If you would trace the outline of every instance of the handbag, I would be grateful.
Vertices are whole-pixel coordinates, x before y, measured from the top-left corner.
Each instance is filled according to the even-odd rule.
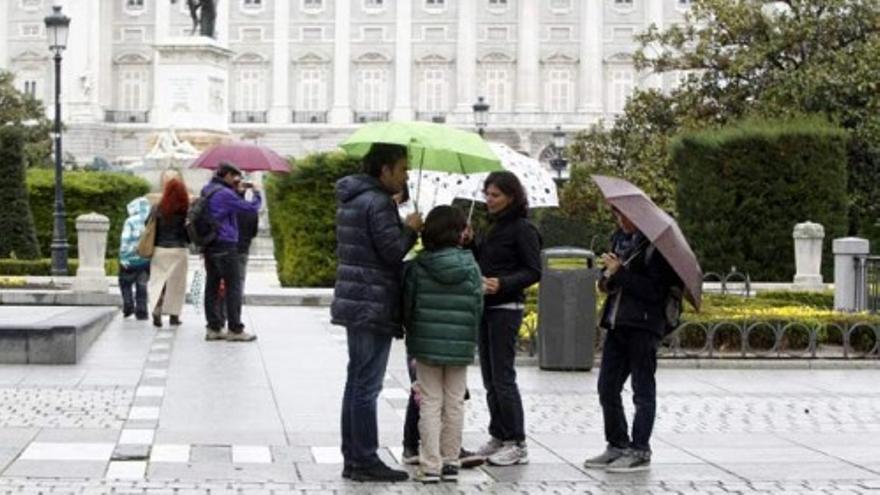
[[[139,256],[146,259],[150,259],[154,253],[157,224],[156,216],[151,212],[146,222],[145,229],[140,236],[137,248],[137,252]]]

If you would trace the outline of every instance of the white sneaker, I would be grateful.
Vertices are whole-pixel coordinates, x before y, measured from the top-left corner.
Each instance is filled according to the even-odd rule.
[[[493,465],[500,466],[508,466],[518,464],[525,464],[529,463],[527,445],[523,442],[518,443],[512,442],[507,444],[500,450],[493,455],[488,457],[488,462]]]
[[[491,437],[489,441],[482,446],[476,451],[476,455],[486,458],[496,453],[504,447],[504,442],[501,440],[494,437]]]

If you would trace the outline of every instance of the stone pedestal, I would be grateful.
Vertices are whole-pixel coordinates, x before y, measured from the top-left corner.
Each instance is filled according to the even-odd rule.
[[[855,259],[860,256],[866,256],[870,251],[870,245],[868,240],[860,238],[850,237],[835,239],[832,244],[834,257],[834,309],[840,311],[856,311],[856,297],[857,293],[855,285],[856,275]]]
[[[796,225],[793,232],[795,255],[796,274],[793,281],[795,289],[810,290],[821,290],[824,286],[821,271],[823,239],[825,235],[823,225],[807,221]]]
[[[195,36],[193,37],[168,38],[154,46],[155,52],[155,86],[153,99],[154,105],[151,117],[155,126],[162,128],[170,127],[228,132],[229,110],[229,83],[228,78],[232,51],[210,38]]]
[[[109,219],[105,216],[93,212],[85,215],[80,215],[76,220],[76,225],[78,241],[78,252],[79,266],[72,287],[74,292],[107,292],[109,287],[105,271],[105,261],[107,238],[107,233],[109,229]]]

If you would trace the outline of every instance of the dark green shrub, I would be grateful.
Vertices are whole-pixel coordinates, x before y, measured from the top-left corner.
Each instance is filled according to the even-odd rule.
[[[761,291],[757,293],[755,297],[760,300],[770,300],[788,304],[802,305],[831,310],[834,304],[834,295],[833,291],[787,291],[779,290],[777,291]]]
[[[16,259],[0,259],[0,276],[51,276],[51,270],[52,260],[48,258],[26,260]],[[107,275],[118,275],[118,264],[117,259],[113,258],[105,260],[105,270]],[[68,259],[70,275],[75,275],[78,267],[78,259]]]
[[[133,199],[149,192],[149,185],[145,180],[128,174],[103,172],[65,171],[63,178],[64,200],[66,216],[66,231],[71,254],[76,252],[76,232],[75,223],[76,217],[93,211],[107,216],[111,222],[107,240],[107,258],[115,258],[118,253],[120,234],[127,215],[126,206]],[[54,191],[54,174],[52,170],[30,169],[27,175],[27,186],[37,232],[37,237],[43,252],[49,253],[53,227]]]
[[[607,250],[613,226],[609,224],[594,223],[578,218],[568,216],[558,209],[535,210],[533,221],[538,227],[541,234],[544,248],[571,246],[592,250],[598,255]]]
[[[792,231],[795,224],[808,220],[822,224],[825,229],[825,260],[831,260],[830,240],[845,235],[847,230],[847,134],[821,120],[805,119],[774,122],[747,121],[729,128],[681,135],[672,145],[672,159],[678,170],[677,203],[680,223],[705,271],[726,271],[731,266],[750,274],[752,280],[790,281],[794,273],[794,261]],[[826,278],[831,278],[831,262],[825,262]]]
[[[269,206],[270,222],[278,268],[278,275],[282,286],[332,286],[335,280],[336,262],[335,214],[336,210],[335,185],[336,180],[360,170],[360,162],[338,152],[312,154],[297,162],[291,174],[273,176],[267,182],[267,199]]]
[[[24,153],[25,135],[19,127],[11,126],[0,126],[0,176],[2,180],[0,184],[0,229],[0,258],[11,257],[22,259],[39,258],[40,252],[36,237],[34,225],[25,182],[25,170]]]

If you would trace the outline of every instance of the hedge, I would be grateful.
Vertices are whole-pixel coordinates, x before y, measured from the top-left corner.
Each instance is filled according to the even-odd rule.
[[[732,266],[750,275],[752,280],[773,281],[790,281],[794,274],[794,260],[792,230],[795,224],[809,220],[823,225],[825,230],[824,255],[824,273],[827,280],[832,277],[831,240],[847,233],[847,136],[845,132],[821,120],[802,118],[789,121],[747,121],[729,128],[685,134],[675,139],[671,147],[671,158],[678,172],[677,201],[680,226],[687,236],[705,271],[725,272]]]
[[[119,241],[123,224],[127,216],[126,205],[133,199],[149,192],[149,185],[147,181],[132,175],[121,173],[85,171],[65,171],[63,177],[64,201],[66,216],[66,231],[71,254],[76,253],[77,243],[75,221],[78,216],[93,211],[107,216],[111,222],[107,240],[107,258],[114,258],[118,255]],[[27,185],[39,242],[43,253],[49,253],[53,229],[54,191],[54,174],[53,170],[37,169],[30,169],[27,175]]]
[[[23,259],[32,259],[41,257],[36,237],[34,222],[29,203],[25,180],[24,146],[25,138],[24,132],[19,127],[0,125],[0,175],[3,179],[0,185],[0,230],[0,258],[12,257]]]
[[[32,260],[10,259],[0,259],[0,276],[50,276],[52,262],[50,258],[41,258]],[[105,260],[105,270],[108,275],[118,275],[118,264],[117,259],[113,258]],[[69,259],[68,263],[70,275],[75,275],[78,267],[78,259]]]
[[[337,180],[360,170],[360,162],[338,152],[312,154],[297,162],[295,169],[290,174],[270,176],[266,185],[270,223],[278,269],[278,276],[282,286],[314,287],[319,286],[332,286],[335,280],[336,260],[335,214],[336,210],[335,185]]]

